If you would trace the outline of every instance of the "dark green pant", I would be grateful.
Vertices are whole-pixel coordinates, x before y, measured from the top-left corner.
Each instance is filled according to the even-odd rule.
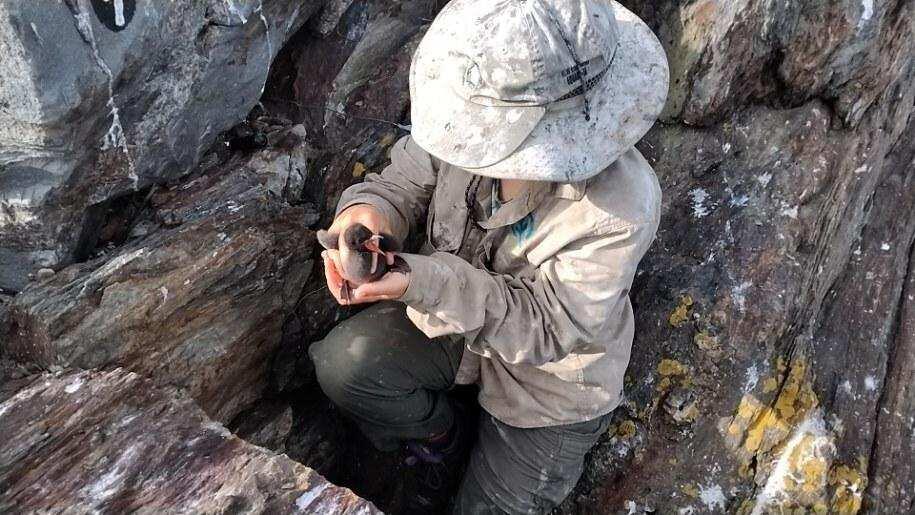
[[[451,388],[464,348],[446,338],[428,339],[406,318],[404,304],[389,302],[374,305],[337,326],[325,339],[311,345],[310,352],[321,387],[336,405],[355,420],[369,439],[381,450],[396,450],[405,440],[426,438],[445,431],[452,426],[454,413],[446,391]],[[609,425],[609,415],[573,425],[523,429],[506,425],[483,411],[481,416],[478,442],[474,450],[455,505],[455,512],[462,514],[497,513],[545,513],[561,502],[571,490],[581,475],[584,456]]]

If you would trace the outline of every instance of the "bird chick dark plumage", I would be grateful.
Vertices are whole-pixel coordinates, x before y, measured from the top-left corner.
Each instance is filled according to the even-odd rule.
[[[388,260],[388,253],[399,251],[399,245],[392,236],[385,234],[376,234],[362,224],[354,223],[344,230],[342,236],[338,233],[333,233],[323,230],[318,231],[317,236],[319,243],[326,249],[338,250],[341,268],[340,272],[345,282],[341,297],[348,298],[349,288],[378,280],[389,271]]]

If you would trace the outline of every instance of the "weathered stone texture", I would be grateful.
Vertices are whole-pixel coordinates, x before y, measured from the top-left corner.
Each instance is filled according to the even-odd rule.
[[[289,204],[281,195],[289,192],[290,179],[304,166],[301,143],[291,151],[267,149],[246,159],[237,157],[211,167],[175,186],[152,190],[146,195],[151,206],[121,230],[135,236],[107,255],[64,269],[49,279],[35,283],[13,299],[9,315],[11,323],[4,347],[11,357],[47,368],[62,367],[97,368],[118,365],[152,377],[157,382],[185,387],[211,417],[226,422],[261,395],[266,384],[269,360],[279,341],[283,321],[294,305],[311,268],[313,234],[304,228],[305,210]]]
[[[902,513],[912,510],[915,487],[915,390],[910,386],[915,363],[915,260],[915,115],[915,4],[907,0],[874,2],[666,1],[624,1],[654,28],[671,58],[671,93],[662,119],[639,146],[660,177],[665,200],[661,230],[631,289],[638,329],[627,379],[627,400],[588,460],[580,483],[560,513],[760,513],[784,511]],[[317,5],[267,1],[208,2],[167,23],[181,39],[178,56],[193,46],[210,62],[207,73],[153,45],[148,58],[131,66],[112,58],[117,104],[128,144],[73,157],[92,165],[71,174],[55,151],[0,172],[0,191],[26,187],[70,215],[27,220],[29,211],[6,199],[1,213],[30,231],[0,232],[0,269],[12,252],[29,252],[28,263],[54,263],[63,242],[77,237],[72,220],[86,214],[78,245],[89,261],[47,274],[0,309],[16,326],[0,348],[0,376],[12,379],[0,388],[0,402],[22,386],[24,372],[10,357],[51,368],[120,365],[151,376],[153,383],[181,386],[213,417],[226,422],[269,385],[269,400],[232,423],[239,433],[315,467],[396,511],[409,496],[397,457],[375,455],[318,391],[305,350],[353,309],[338,307],[325,290],[320,267],[308,268],[315,254],[310,229],[328,225],[342,189],[385,166],[390,145],[409,130],[407,74],[411,53],[443,1],[331,1],[278,53],[257,111],[294,122],[259,121],[252,115],[189,179],[147,191],[144,185],[185,175],[218,131],[236,123],[254,105],[267,65],[250,56],[278,52],[281,42]],[[86,120],[73,128],[75,141],[101,141],[112,123],[103,73],[90,66],[91,88],[68,98],[85,109],[62,111],[59,120]],[[19,21],[0,34],[0,46],[22,67],[20,47],[34,30]],[[40,112],[29,82],[16,83],[16,113]],[[140,194],[111,199],[133,189],[128,158],[153,164],[137,177]],[[115,38],[90,17],[106,63]],[[62,10],[55,30],[77,34],[72,10]],[[64,49],[85,60],[93,47],[80,40]],[[172,72],[183,77],[174,91],[156,93]],[[59,384],[47,394],[52,406],[66,409]],[[49,219],[68,235],[45,232]],[[139,488],[129,502],[156,495]],[[34,467],[59,473],[51,460]],[[266,25],[276,29],[264,50]],[[72,188],[64,191],[58,176],[66,176]],[[66,495],[86,491],[75,482]]]
[[[206,417],[196,405],[175,389],[159,389],[135,374],[119,369],[106,372],[87,371],[57,375],[46,374],[33,377],[31,383],[0,406],[0,499],[0,512],[32,512],[249,513],[332,513],[363,514],[380,513],[372,504],[359,498],[349,490],[332,485],[314,471],[280,455],[246,443]]]
[[[899,324],[915,231],[912,147],[915,43],[911,2],[844,4],[821,2],[708,2],[633,4],[656,28],[671,57],[672,89],[664,120],[639,145],[659,175],[666,200],[661,229],[632,289],[638,331],[627,379],[628,402],[616,415],[618,426],[633,429],[606,439],[591,456],[585,477],[562,509],[566,512],[602,512],[607,510],[763,513],[791,509],[844,513],[896,503],[904,511],[910,508],[915,478],[908,467],[889,478],[886,448],[902,453],[894,459],[912,461],[911,420],[911,393],[899,384],[898,374],[911,367],[909,347]],[[628,438],[635,449],[619,446]]]
[[[219,134],[242,120],[257,102],[265,84],[271,61],[287,39],[323,4],[316,0],[268,0],[136,2],[93,2],[89,0],[68,0],[51,2],[17,2],[0,4],[0,43],[4,81],[0,97],[0,289],[18,291],[24,287],[28,274],[41,267],[59,268],[81,257],[97,231],[86,211],[91,206],[152,184],[170,180],[190,171]],[[119,26],[112,10],[116,4],[124,6]]]

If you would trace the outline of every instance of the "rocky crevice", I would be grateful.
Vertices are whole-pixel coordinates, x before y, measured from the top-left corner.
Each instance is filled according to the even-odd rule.
[[[589,458],[579,484],[559,513],[627,512],[754,513],[783,510],[883,513],[911,505],[914,398],[911,248],[915,237],[912,124],[915,70],[911,2],[885,4],[657,2],[625,1],[656,30],[669,55],[673,81],[666,115],[638,146],[659,175],[665,198],[661,228],[631,290],[638,330],[626,382],[627,398]],[[170,444],[192,463],[203,450],[186,442],[200,436],[223,454],[206,476],[246,491],[246,472],[222,477],[241,455],[254,467],[273,467],[262,495],[228,492],[216,503],[180,497],[200,509],[303,510],[332,486],[297,487],[276,497],[271,489],[313,474],[213,428],[219,421],[253,444],[282,452],[395,513],[409,496],[399,456],[378,454],[319,391],[306,350],[354,309],[337,307],[324,288],[310,231],[328,224],[342,189],[385,167],[388,147],[409,130],[409,58],[441,0],[294,2],[216,1],[174,19],[159,10],[112,35],[86,11],[112,74],[124,131],[142,182],[134,192],[117,155],[89,149],[47,196],[33,237],[0,226],[0,288],[23,292],[0,303],[0,427],[17,409],[16,429],[24,441],[32,436],[20,427],[60,422],[28,401],[40,381],[48,382],[47,403],[73,410],[67,387],[78,376],[116,407],[133,401],[114,392],[121,383],[146,392],[132,407],[147,422],[146,410],[174,413],[203,408]],[[151,506],[164,501],[142,496],[144,481],[120,482],[122,467],[134,478],[155,477],[175,464],[118,467],[123,454],[112,444],[75,457],[91,479],[118,478],[109,497],[86,497],[88,486],[62,474],[66,482],[46,501],[98,507]],[[27,464],[9,441],[0,454],[0,483],[19,493],[0,500],[27,506],[33,491],[7,472],[53,467],[54,447],[35,447]],[[80,414],[110,429],[115,441],[147,426],[131,426],[121,407]],[[80,106],[68,114],[100,142],[111,120]],[[105,85],[90,55],[82,58],[93,89],[86,105],[103,105]],[[36,156],[0,170],[0,199],[9,199],[9,176],[41,163]],[[150,58],[123,66],[107,55],[140,47]],[[14,13],[18,39],[39,10]],[[173,47],[154,46],[147,38],[166,29],[174,35]],[[64,424],[52,441],[81,440]],[[269,74],[258,56],[277,55]],[[26,50],[43,55],[33,40],[24,40]],[[50,239],[44,228],[56,224],[61,232]],[[31,369],[9,364],[12,356]],[[119,366],[131,371],[94,371]]]

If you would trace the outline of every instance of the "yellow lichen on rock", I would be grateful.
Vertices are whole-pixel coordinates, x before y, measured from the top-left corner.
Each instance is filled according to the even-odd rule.
[[[367,167],[361,162],[357,161],[353,167],[352,173],[353,177],[361,177],[366,173]]]
[[[636,428],[635,423],[631,420],[626,420],[620,424],[617,430],[617,435],[622,438],[626,439],[630,438],[636,434]]]
[[[678,305],[670,315],[668,321],[672,327],[679,327],[689,319],[689,309],[693,304],[693,300],[689,294],[682,296]]]
[[[695,333],[693,340],[695,345],[701,350],[709,352],[712,352],[720,350],[720,346],[717,337],[711,335],[705,330]]]
[[[678,361],[677,360],[665,358],[661,360],[657,368],[658,372],[661,376],[674,376],[685,375],[688,371],[687,367]]]
[[[842,514],[855,514],[861,509],[863,493],[867,485],[866,466],[865,460],[861,459],[858,469],[842,464],[833,467],[829,475],[829,483],[834,489],[831,505],[832,512]]]
[[[827,482],[832,455],[831,442],[828,438],[824,439],[823,435],[811,432],[801,435],[788,456],[788,469],[792,472],[785,480],[785,491],[795,493],[795,499],[800,493],[809,498],[811,504],[821,501],[820,496],[825,489]],[[800,497],[801,501],[806,500]]]
[[[813,407],[818,403],[810,381],[805,381],[806,367],[806,360],[800,359],[793,363],[789,372],[787,380],[783,386],[775,403],[775,407],[783,418],[790,419],[796,415],[799,411],[806,411]]]
[[[692,484],[681,485],[681,491],[686,495],[693,498],[698,498],[700,494],[698,487]]]
[[[740,460],[739,474],[743,477],[755,477],[756,484],[766,484],[766,494],[755,500],[753,512],[763,513],[771,507],[776,507],[782,512],[791,512],[796,508],[811,510],[816,506],[825,507],[827,500],[826,492],[834,450],[834,437],[822,424],[822,415],[815,409],[819,403],[812,387],[812,380],[806,360],[801,356],[786,364],[780,360],[776,367],[780,374],[763,382],[763,393],[778,392],[774,399],[763,402],[751,393],[747,393],[742,397],[733,417],[721,419],[719,427],[729,446],[736,451]]]
[[[780,442],[788,433],[790,429],[786,421],[779,417],[776,411],[768,407],[764,407],[752,421],[747,429],[743,447],[749,454],[754,454],[760,451],[767,452]]]
[[[748,515],[752,513],[755,507],[755,502],[751,499],[745,499],[740,505],[737,509],[736,515]]]

